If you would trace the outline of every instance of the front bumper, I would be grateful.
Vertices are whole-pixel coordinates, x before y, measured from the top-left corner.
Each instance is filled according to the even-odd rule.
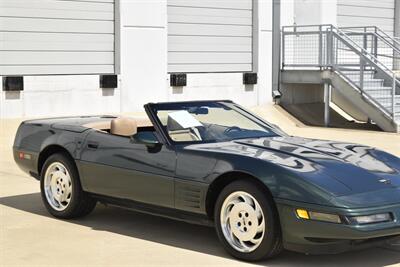
[[[276,200],[281,224],[284,246],[287,250],[310,254],[334,254],[352,250],[363,249],[369,247],[377,246],[400,237],[400,204],[379,207],[358,209],[346,209],[314,205],[284,200]],[[316,221],[299,219],[294,211],[298,208],[303,208],[309,210],[341,215],[346,216],[356,216],[376,214],[389,212],[393,214],[394,220],[389,222],[365,225],[338,224]]]

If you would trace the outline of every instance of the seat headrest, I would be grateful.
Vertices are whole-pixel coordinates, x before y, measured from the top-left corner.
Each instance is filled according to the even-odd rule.
[[[129,137],[137,133],[137,122],[135,119],[126,117],[121,117],[119,118],[113,119],[111,122],[111,126],[110,133],[112,134]]]

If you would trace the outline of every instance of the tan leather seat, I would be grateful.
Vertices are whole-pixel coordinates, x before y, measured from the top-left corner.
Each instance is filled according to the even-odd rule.
[[[116,135],[124,136],[129,137],[137,133],[137,126],[138,128],[137,122],[135,119],[126,117],[122,117],[114,119],[111,122],[111,126],[110,133]]]

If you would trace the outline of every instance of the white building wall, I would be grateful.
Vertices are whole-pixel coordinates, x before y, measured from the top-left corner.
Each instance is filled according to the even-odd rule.
[[[38,117],[116,112],[120,110],[120,89],[104,90],[99,89],[99,73],[114,73],[114,0],[78,1],[30,0],[0,0],[0,75],[44,75],[42,76],[24,76],[24,92],[4,92],[0,87],[0,118],[25,117]],[[61,76],[49,76],[56,73]]]
[[[257,92],[258,101],[257,105],[261,105],[273,102],[272,95],[272,55],[273,51],[272,42],[272,32],[273,28],[272,24],[273,6],[272,0],[271,1],[265,0],[260,0],[258,3],[258,44],[256,53],[258,58],[258,78],[259,76]]]
[[[281,0],[281,8],[282,12],[281,17],[282,26],[295,24],[300,25],[331,24],[341,27],[358,26],[376,26],[393,36],[395,19],[395,0],[383,0],[379,1],[373,0]]]
[[[295,17],[294,2],[298,0],[281,0],[280,3],[281,11],[280,18],[281,16],[280,23],[281,21],[281,26],[284,26],[293,25],[295,21]]]
[[[119,78],[119,88],[110,90],[103,90],[99,88],[99,75],[58,76],[24,76],[25,88],[21,93],[0,91],[0,118],[21,117],[40,117],[65,115],[111,113],[142,111],[145,103],[177,100],[220,99],[231,99],[248,107],[272,102],[271,82],[272,34],[272,0],[257,0],[259,12],[254,14],[258,17],[257,37],[255,45],[256,63],[253,70],[258,73],[258,85],[243,86],[242,73],[197,73],[188,74],[188,86],[180,88],[173,88],[169,86],[169,76],[167,66],[168,44],[167,0],[121,0],[121,74]]]
[[[295,0],[290,3],[293,3],[293,23],[299,25],[306,25],[327,24],[331,24],[336,25],[337,21],[337,0]],[[290,24],[282,24],[285,25],[292,25]]]
[[[122,110],[126,112],[131,111],[140,111],[145,103],[150,102],[192,100],[225,99],[230,99],[246,106],[253,106],[272,102],[271,81],[272,33],[272,0],[258,0],[260,12],[254,14],[259,16],[259,21],[257,46],[257,63],[254,71],[258,71],[259,81],[257,85],[251,86],[243,86],[242,73],[188,73],[187,78],[187,86],[174,88],[169,86],[169,76],[167,68],[168,41],[167,0],[143,2],[139,4],[134,0],[123,0],[121,4],[122,10],[122,60],[121,64],[122,78]],[[152,20],[145,16],[141,17],[140,14],[145,14],[152,9]]]
[[[121,77],[122,81],[121,104],[121,109],[123,112],[136,111],[143,111],[143,105],[149,102],[167,101],[168,97],[166,74],[167,72],[167,4],[166,0],[149,1],[125,0],[121,0]]]
[[[37,117],[47,117],[69,115],[82,115],[119,112],[120,108],[120,89],[99,89],[99,75],[80,75],[78,76],[24,76],[24,86],[25,90],[20,92],[10,92],[0,91],[0,118]]]

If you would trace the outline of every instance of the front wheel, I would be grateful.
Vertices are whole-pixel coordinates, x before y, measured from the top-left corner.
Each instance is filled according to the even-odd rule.
[[[96,200],[90,197],[87,193],[82,190],[77,169],[73,161],[63,154],[52,154],[45,162],[41,174],[41,194],[43,202],[49,213],[56,217],[66,219],[81,217],[87,215],[95,208]]]
[[[261,190],[251,182],[240,180],[227,185],[222,191],[217,199],[214,217],[217,233],[220,240],[226,250],[232,255],[237,258],[248,261],[257,261],[273,257],[281,252],[282,248],[282,241],[278,216],[272,198],[265,192]]]

